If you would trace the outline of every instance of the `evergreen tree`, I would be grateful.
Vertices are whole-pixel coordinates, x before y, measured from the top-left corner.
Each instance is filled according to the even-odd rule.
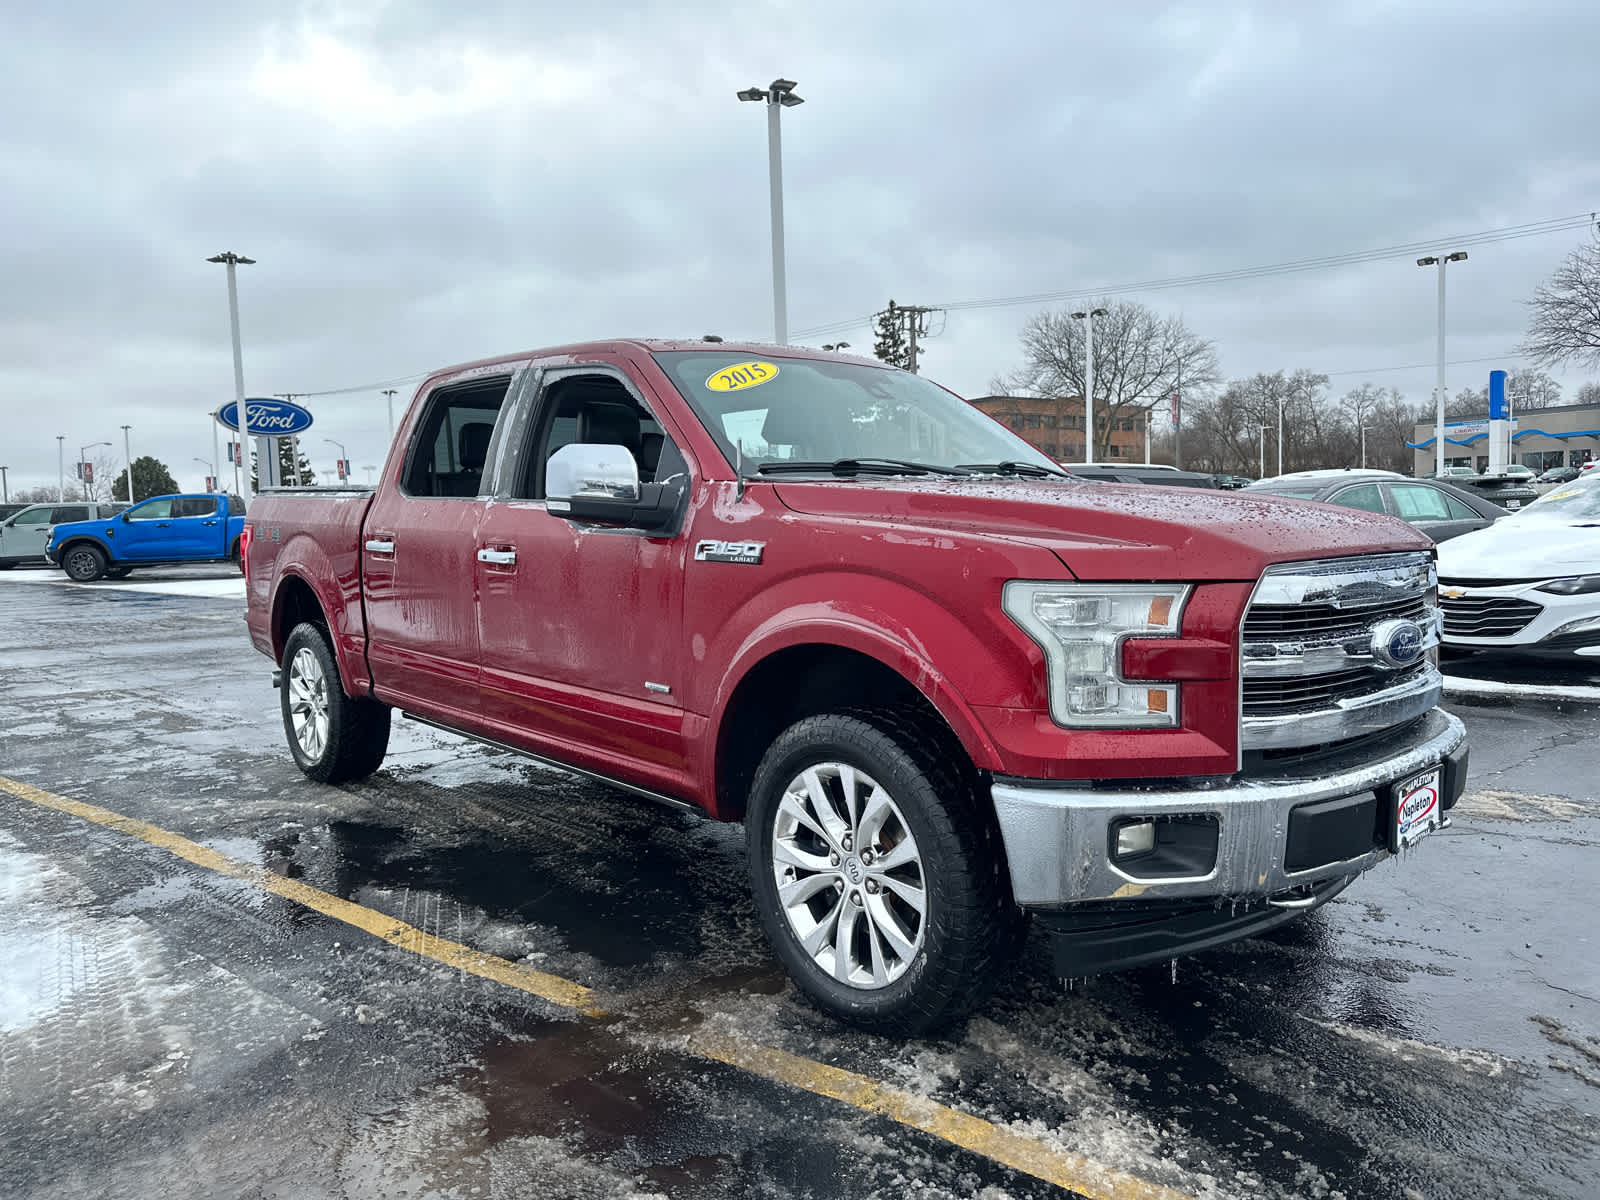
[[[282,437],[276,439],[280,480],[281,486],[293,486],[295,480],[294,469],[298,447],[298,438]],[[315,483],[315,474],[312,470],[308,456],[303,453],[298,453],[299,477],[300,486],[309,486]],[[251,457],[250,482],[252,490],[259,490],[257,454],[252,449]]]
[[[151,456],[141,456],[132,462],[133,498],[135,503],[151,497],[180,492],[182,490],[164,463]],[[112,498],[117,501],[126,501],[128,494],[128,471],[123,470],[112,487]]]
[[[910,365],[910,356],[901,314],[892,298],[886,310],[877,314],[875,335],[874,354],[879,360],[894,366],[908,369]]]

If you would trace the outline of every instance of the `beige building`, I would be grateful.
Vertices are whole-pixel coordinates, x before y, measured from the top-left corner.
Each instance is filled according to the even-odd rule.
[[[985,396],[972,399],[971,403],[1008,427],[1047,456],[1061,462],[1087,462],[1083,401],[1081,396],[1060,397]],[[1118,416],[1110,436],[1109,459],[1143,462],[1146,414],[1141,411],[1131,415]]]
[[[1600,458],[1600,405],[1587,404],[1548,407],[1516,414],[1508,463],[1520,463],[1538,472],[1557,466],[1576,465],[1590,458]],[[1446,420],[1446,465],[1471,467],[1481,472],[1489,468],[1488,420],[1486,416]],[[1414,452],[1414,474],[1423,477],[1435,469],[1434,422],[1416,423],[1413,438],[1407,444]]]

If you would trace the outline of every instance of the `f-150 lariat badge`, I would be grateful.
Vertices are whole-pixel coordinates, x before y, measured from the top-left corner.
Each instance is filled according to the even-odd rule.
[[[762,562],[765,542],[701,540],[696,545],[694,555],[695,561],[715,562],[750,565],[758,565]]]

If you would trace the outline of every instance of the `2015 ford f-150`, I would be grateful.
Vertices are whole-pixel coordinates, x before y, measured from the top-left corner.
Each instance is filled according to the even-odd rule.
[[[868,1028],[911,1033],[946,1023],[982,1003],[1028,914],[1048,931],[1064,976],[1160,960],[1260,931],[1324,902],[1364,871],[1443,824],[1464,785],[1468,757],[1461,722],[1441,711],[1434,550],[1401,521],[1352,510],[1238,494],[1076,481],[995,421],[929,381],[878,363],[797,349],[702,342],[615,341],[526,353],[440,371],[421,385],[373,490],[266,492],[251,509],[245,532],[249,634],[279,668],[283,719],[292,755],[314,780],[357,779],[382,764],[392,710],[747,826],[751,890],[773,948],[799,987],[828,1012]]]

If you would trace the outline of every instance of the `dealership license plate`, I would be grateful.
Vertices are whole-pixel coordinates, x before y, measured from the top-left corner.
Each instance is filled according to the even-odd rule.
[[[1442,772],[1438,766],[1400,782],[1394,789],[1395,805],[1390,848],[1397,851],[1414,843],[1442,824],[1441,791]]]
[[[1507,502],[1508,509],[1518,509],[1522,506],[1522,501],[1518,499],[1512,499]]]

